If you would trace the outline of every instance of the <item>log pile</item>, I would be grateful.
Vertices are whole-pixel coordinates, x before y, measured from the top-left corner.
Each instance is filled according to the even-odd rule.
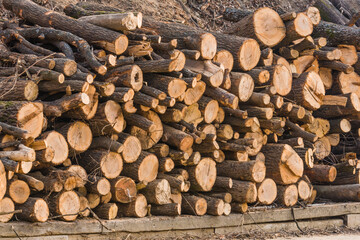
[[[94,216],[95,218],[112,219],[119,217],[144,217],[148,215],[228,215],[232,212],[246,212],[249,204],[293,206],[299,201],[312,204],[318,191],[324,198],[328,195],[325,188],[335,191],[341,189],[353,195],[337,195],[338,200],[356,200],[352,190],[359,185],[341,186],[360,183],[355,154],[343,156],[342,148],[357,153],[357,148],[349,145],[348,134],[358,134],[360,79],[357,68],[358,60],[357,45],[341,37],[335,37],[326,31],[328,23],[320,22],[319,12],[313,7],[303,12],[280,15],[268,7],[252,12],[229,9],[226,16],[237,21],[227,33],[211,33],[180,24],[157,21],[140,13],[125,13],[119,9],[84,2],[66,7],[65,12],[69,17],[39,6],[29,0],[3,0],[3,6],[25,20],[26,24],[4,20],[0,50],[1,66],[0,119],[0,222],[10,221],[17,209],[19,219],[35,222],[44,222],[49,218],[73,221],[78,217]],[[329,24],[334,31],[356,34],[357,30]]]

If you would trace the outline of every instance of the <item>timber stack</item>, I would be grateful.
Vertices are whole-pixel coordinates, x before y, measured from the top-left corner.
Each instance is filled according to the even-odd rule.
[[[0,48],[1,59],[0,126],[0,222],[8,222],[15,213],[18,219],[35,222],[45,222],[48,218],[69,221],[92,215],[96,218],[109,219],[120,217],[144,217],[148,215],[228,215],[232,212],[246,212],[249,204],[293,206],[299,202],[310,203],[315,201],[316,195],[338,201],[358,201],[360,178],[356,156],[358,148],[350,144],[359,142],[360,84],[357,37],[360,30],[320,21],[320,12],[313,6],[303,12],[280,14],[269,8],[261,8],[253,12],[236,9],[227,9],[223,16],[236,22],[226,33],[212,33],[180,24],[157,21],[140,13],[128,13],[112,7],[82,2],[75,5],[68,5],[64,10],[68,16],[48,10],[28,0],[3,0],[4,7],[23,19],[26,23],[3,21]]]

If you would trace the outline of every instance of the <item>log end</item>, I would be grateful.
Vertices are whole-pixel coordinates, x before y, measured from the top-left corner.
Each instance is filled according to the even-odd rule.
[[[213,59],[216,53],[217,47],[217,43],[216,39],[213,35],[209,33],[206,33],[201,35],[200,51],[201,55],[204,59]]]
[[[237,54],[237,56],[239,64],[239,68],[244,71],[248,71],[254,68],[258,63],[260,59],[261,53],[260,47],[258,43],[253,39],[246,39],[240,48]]]

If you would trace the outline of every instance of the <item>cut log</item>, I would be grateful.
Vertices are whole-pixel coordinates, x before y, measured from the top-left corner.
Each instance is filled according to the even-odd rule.
[[[210,191],[212,188],[216,180],[216,163],[210,158],[204,158],[195,166],[191,166],[186,168],[189,174],[189,180],[191,184],[191,189],[195,191]]]
[[[146,216],[148,212],[148,205],[147,200],[144,195],[140,194],[138,194],[135,199],[135,200],[129,203],[123,204],[118,204],[119,207],[118,212],[119,217],[124,217],[122,216],[131,217],[136,217],[141,218]]]
[[[234,94],[239,97],[240,102],[244,102],[248,101],[252,94],[254,89],[254,82],[250,75],[243,73],[232,72],[231,74],[230,72],[231,85],[230,92]]]
[[[286,31],[286,36],[280,44],[282,46],[287,45],[293,41],[296,40],[300,39],[309,35],[313,32],[313,25],[310,18],[305,14],[303,13],[298,13],[295,19],[294,20],[288,21],[285,23]]]
[[[236,35],[241,36],[251,37],[255,39],[259,42],[262,47],[266,47],[267,46],[272,47],[276,45],[284,39],[285,35],[285,26],[278,13],[271,9],[266,7],[260,8],[251,14],[243,18],[232,27],[228,32]]]
[[[143,27],[153,30],[157,33],[162,36],[165,41],[173,39],[178,39],[179,44],[183,48],[196,50],[200,51],[202,58],[207,59],[211,59],[215,56],[217,47],[216,40],[214,36],[208,33],[206,33],[200,30],[183,25],[182,24],[170,23],[158,21],[149,17],[143,17]]]
[[[354,201],[356,202],[360,201],[359,185],[357,184],[350,184],[348,185],[338,185],[334,186],[326,185],[314,185],[314,188],[317,192],[317,196],[320,198],[329,199],[333,201],[340,202]]]
[[[85,16],[79,18],[79,21],[87,22],[92,24],[117,31],[131,30],[135,30],[137,28],[138,24],[138,19],[139,13],[137,17],[135,17],[133,13],[129,12],[130,13],[116,13],[99,15]],[[142,16],[141,12],[139,16]],[[141,25],[141,20],[140,22],[140,27]]]
[[[181,150],[184,151],[185,151],[190,148],[193,144],[193,138],[189,135],[183,132],[169,126],[163,124],[164,134],[162,137],[162,141],[163,141],[172,146],[176,147]]]
[[[277,196],[278,194],[277,202],[287,207],[289,207],[293,206],[297,203],[298,199],[298,190],[296,185],[292,184],[293,185],[279,186],[278,185],[278,189]]]
[[[48,150],[46,149],[51,149],[52,152],[53,150],[53,157],[51,159],[51,163],[55,165],[57,165],[61,164],[67,159],[69,151],[68,145],[65,138],[59,133],[55,131],[48,131],[43,133],[40,137],[40,139],[45,140],[47,143],[47,147],[45,150],[41,150],[45,152]]]
[[[31,190],[40,191],[42,191],[44,188],[44,183],[41,181],[31,176],[23,174],[19,174],[17,175],[19,179],[25,181],[27,183]]]
[[[64,136],[67,141],[69,148],[69,153],[72,155],[78,154],[83,152],[87,150],[90,146],[92,141],[92,134],[91,130],[87,124],[83,122],[79,121],[76,121],[65,125],[58,129],[56,130]]]
[[[300,180],[297,184],[298,192],[298,198],[302,200],[308,200],[311,195],[312,190],[311,192],[312,187],[308,182],[304,180]]]
[[[232,109],[236,109],[238,105],[239,101],[239,98],[235,95],[223,89],[219,88],[215,88],[207,87],[205,91],[205,95],[212,98],[216,100],[221,104]]]
[[[43,105],[38,102],[33,102],[11,101],[0,101],[0,118],[2,122],[15,126],[27,131],[27,134],[23,133],[22,137],[28,138],[30,137],[37,138],[41,133],[42,129],[43,117],[44,119],[43,112]]]
[[[146,118],[155,124],[155,128],[154,131],[150,132],[150,133],[144,130],[137,126],[132,126],[130,131],[133,136],[137,137],[140,141],[142,149],[146,150],[150,148],[157,143],[158,143],[161,138],[163,134],[163,126],[161,121],[159,117],[156,113],[152,111],[147,111],[149,112],[139,112],[140,115]]]
[[[272,179],[268,178],[265,179],[260,183],[257,184],[257,194],[258,202],[265,205],[269,205],[273,203],[275,200],[277,196],[277,188],[276,184]]]
[[[251,182],[234,180],[233,183],[233,187],[227,191],[232,194],[233,201],[241,203],[252,203],[256,202],[257,198],[257,189],[255,183]]]
[[[316,72],[311,71],[301,74],[299,78],[293,80],[291,97],[299,104],[310,110],[315,110],[319,109],[322,103],[322,100],[325,95],[325,89],[322,81],[320,77]]]
[[[317,0],[314,5],[320,12],[321,16],[324,21],[327,21],[342,25],[345,25],[348,21],[348,19],[344,16],[342,14],[329,0]]]
[[[151,182],[152,181],[156,178],[158,171],[159,163],[157,157],[153,154],[143,151],[142,151],[138,158],[135,162],[126,164],[124,165],[124,169],[122,173],[124,175],[130,177],[136,181],[138,182],[143,181]]]
[[[34,198],[30,197],[25,203],[16,206],[16,208],[23,211],[17,215],[18,218],[24,220],[32,222],[46,222],[49,216],[49,211],[48,204],[41,198]]]
[[[207,84],[210,86],[215,87],[219,87],[223,82],[224,74],[224,70],[223,66],[220,67],[214,64],[209,60],[203,61],[196,61],[188,59],[187,61],[186,59],[186,68],[196,73],[201,73],[202,75],[202,80]]]
[[[242,213],[242,214],[247,212],[248,208],[248,207],[247,203],[238,203],[233,202],[232,204],[231,202],[231,210],[234,212],[238,213]]]
[[[334,166],[324,165],[315,164],[313,168],[309,169],[305,169],[304,174],[308,176],[311,182],[316,184],[317,183],[329,183],[333,182],[336,178],[337,172],[336,168]]]
[[[265,177],[266,168],[264,163],[259,161],[246,161],[248,162],[231,161],[228,160],[218,165],[217,170],[218,175],[223,176],[229,177],[233,179],[247,181],[251,181],[256,182],[258,183],[263,181]]]
[[[285,144],[268,144],[262,147],[262,151],[266,157],[265,163],[266,167],[266,175],[274,180],[277,184],[289,184],[296,183],[299,178],[303,175],[304,167],[302,159],[298,155],[289,145]]]
[[[271,85],[275,87],[277,93],[282,96],[285,96],[290,93],[291,89],[292,82],[292,78],[290,70],[284,65],[282,64],[278,64],[276,65],[275,65],[264,67],[264,69],[269,71],[270,75],[270,79]]]
[[[41,25],[41,26],[58,28],[58,29],[71,32],[83,38],[88,41],[97,45],[103,47],[107,50],[114,53],[119,54],[123,53],[126,49],[128,44],[127,36],[87,23],[81,22],[52,11],[48,11],[48,9],[41,7],[30,1],[20,1],[20,0],[16,2],[12,1],[3,3],[5,8],[12,11],[30,22]],[[42,15],[47,16],[43,18],[38,18]]]
[[[50,198],[49,199],[49,208],[51,213],[54,214],[60,215],[59,218],[65,221],[72,221],[76,220],[77,217],[80,209],[80,200],[77,194],[73,191],[64,191],[64,192],[56,194]]]
[[[118,214],[118,206],[114,203],[105,203],[107,204],[103,204],[97,207],[93,210],[98,217],[102,219],[111,220],[116,218]]]
[[[14,214],[13,212],[15,211],[15,206],[13,202],[10,198],[6,197],[0,200],[0,211],[3,213],[8,213],[10,214],[5,214],[0,216],[0,222],[5,223],[9,221],[10,221]]]
[[[152,215],[169,216],[177,216],[181,215],[181,204],[177,203],[167,203],[169,204],[159,205],[151,205],[151,209],[150,211]]]
[[[200,197],[189,195],[182,195],[183,200],[182,201],[181,210],[182,208],[182,213],[199,216],[205,215],[207,211],[207,203],[205,199]]]
[[[123,166],[123,161],[120,154],[113,152],[109,152],[106,150],[102,150],[89,150],[82,154],[78,160],[80,165],[84,167],[88,173],[92,173],[93,171],[97,171],[107,178],[112,179],[117,177],[122,172]]]
[[[142,190],[141,191],[144,195],[149,203],[151,203],[161,205],[165,204],[170,203],[170,200],[171,190],[169,182],[165,179],[158,179],[151,182]]]
[[[101,177],[94,176],[90,176],[86,185],[85,185],[88,192],[93,193],[99,194],[101,196],[107,195],[110,192],[111,188],[110,182],[105,178]]]

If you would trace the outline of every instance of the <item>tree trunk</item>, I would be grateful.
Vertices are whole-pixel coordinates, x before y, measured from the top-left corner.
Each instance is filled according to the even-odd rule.
[[[150,211],[152,215],[169,216],[177,216],[181,215],[181,204],[177,203],[167,203],[169,204],[159,205],[151,205],[151,211]]]
[[[191,195],[183,195],[182,198],[183,198],[181,207],[182,209],[182,213],[199,216],[205,215],[207,211],[207,203],[205,199],[203,198]]]
[[[146,198],[149,203],[151,203],[161,205],[165,204],[170,203],[170,200],[171,190],[169,182],[165,179],[158,179],[149,183],[141,192]]]
[[[309,169],[305,169],[304,174],[308,176],[312,183],[316,184],[317,183],[329,183],[333,182],[336,178],[337,172],[335,167],[334,166],[324,165],[315,164],[313,168]]]
[[[119,217],[124,217],[122,216],[131,217],[136,217],[141,218],[146,216],[148,212],[148,205],[147,200],[144,195],[140,194],[138,194],[135,199],[135,200],[129,203],[122,204],[120,203],[118,204],[119,208],[118,209],[118,213]]]
[[[277,196],[277,187],[275,181],[270,178],[266,178],[265,180],[260,183],[257,184],[257,190],[258,196],[257,194],[258,202],[265,205],[269,205],[273,203],[275,200]]]
[[[279,15],[273,10],[269,8],[266,7],[258,9],[251,14],[244,17],[231,28],[228,32],[239,36],[243,36],[250,37],[255,39],[259,42],[262,47],[273,47],[283,40],[285,36],[285,26]]]
[[[233,161],[228,161],[228,160],[218,165],[217,170],[217,174],[221,176],[231,177],[232,179],[257,182],[258,183],[263,181],[265,177],[266,168],[264,163],[259,161],[249,161],[245,162]]]
[[[257,198],[257,189],[255,183],[251,182],[234,180],[233,183],[233,187],[227,191],[232,194],[233,201],[241,203],[252,203],[256,202]]]
[[[277,202],[287,207],[289,207],[293,206],[297,203],[298,199],[298,190],[296,185],[292,184],[293,185],[278,186],[278,190],[277,195],[278,195]]]
[[[22,1],[18,0],[16,1],[4,1],[3,3],[5,8],[12,11],[23,18],[35,24],[39,24],[41,26],[57,28],[61,30],[68,31],[83,38],[88,41],[106,49],[107,50],[114,53],[119,54],[123,53],[126,49],[128,45],[128,41],[126,36],[88,23],[78,21],[47,9],[39,6],[28,0]],[[40,18],[39,16],[44,16]]]
[[[299,178],[303,175],[303,161],[298,155],[289,145],[285,144],[268,144],[262,147],[262,152],[265,154],[266,158],[265,162],[266,166],[266,172],[267,176],[273,179],[276,183],[281,184],[289,184],[296,183]]]
[[[143,181],[151,182],[152,181],[156,178],[158,172],[158,168],[159,164],[157,157],[153,154],[143,151],[142,151],[139,157],[135,162],[126,164],[124,165],[124,169],[122,173],[124,175],[130,177],[136,181],[138,182]]]
[[[31,197],[24,203],[15,207],[18,209],[23,211],[17,215],[18,218],[24,220],[32,222],[46,222],[48,218],[49,214],[49,210],[48,205],[42,198],[33,198]]]
[[[123,161],[120,154],[113,152],[109,152],[106,150],[102,150],[89,150],[84,153],[80,156],[79,161],[80,165],[84,167],[88,173],[97,173],[101,174],[107,178],[112,179],[117,177],[122,172],[123,168]]]
[[[326,185],[314,185],[315,190],[317,191],[318,197],[333,200],[331,201],[341,202],[345,202],[352,201],[359,202],[360,200],[359,185],[357,184],[350,184],[348,185],[338,185],[334,186]]]
[[[204,158],[195,166],[191,166],[186,168],[189,174],[189,180],[191,183],[191,189],[195,191],[211,191],[212,188],[216,180],[216,166],[215,161],[214,161],[210,158]]]
[[[98,217],[102,219],[111,220],[116,218],[118,214],[118,206],[114,203],[105,203],[107,204],[103,204],[97,207],[93,210]]]
[[[121,155],[125,163],[131,163],[135,162],[140,155],[141,151],[141,144],[138,138],[125,133],[121,133],[117,136],[119,136],[119,139],[117,141],[123,145],[123,150],[121,153]]]
[[[65,191],[61,193],[59,193],[49,198],[49,208],[51,213],[55,215],[61,215],[60,218],[61,219],[65,221],[72,221],[76,220],[77,217],[80,209],[80,200],[78,196],[75,192],[71,191]]]

